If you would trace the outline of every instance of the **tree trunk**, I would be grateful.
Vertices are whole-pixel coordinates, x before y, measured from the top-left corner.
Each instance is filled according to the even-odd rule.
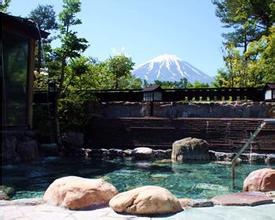
[[[41,63],[41,59],[42,61],[41,56],[41,49],[42,51],[41,44],[41,39],[39,39],[38,44],[38,72],[40,75]]]
[[[59,83],[59,87],[57,91],[57,93],[55,99],[54,109],[54,113],[56,136],[56,141],[60,149],[61,152],[63,149],[61,134],[59,119],[58,110],[59,99],[60,99],[62,93],[65,74],[65,68],[66,62],[65,64],[65,59],[63,56],[61,66],[61,75]]]
[[[118,83],[119,79],[116,79],[115,84],[115,89],[118,89]]]

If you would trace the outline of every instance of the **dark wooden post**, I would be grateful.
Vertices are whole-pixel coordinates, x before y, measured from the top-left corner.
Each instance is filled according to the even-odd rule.
[[[150,116],[153,116],[154,114],[154,103],[152,100],[150,103]]]

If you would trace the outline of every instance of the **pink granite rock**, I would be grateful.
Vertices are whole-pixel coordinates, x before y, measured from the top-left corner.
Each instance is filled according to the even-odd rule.
[[[73,176],[70,176],[57,179],[49,186],[45,193],[43,197],[44,201],[50,204],[60,206],[71,209],[80,209],[87,208],[93,206],[100,205],[104,205],[108,204],[109,200],[118,193],[117,189],[111,184],[101,179],[89,179]]]
[[[110,207],[115,211],[119,213],[123,213],[141,215],[156,215],[160,214],[175,213],[183,210],[178,199],[170,192],[166,189],[158,186],[144,186],[137,188],[121,193],[112,198],[109,203]]]
[[[263,169],[256,170],[250,173],[245,180],[243,186],[243,191],[260,191],[264,192],[269,191],[274,191],[275,189],[275,169],[265,168]]]
[[[264,194],[265,193],[257,192],[241,192],[239,193],[235,193],[226,195],[218,196],[215,197],[211,199],[215,205],[232,206],[252,206],[271,203],[274,201],[269,197]]]

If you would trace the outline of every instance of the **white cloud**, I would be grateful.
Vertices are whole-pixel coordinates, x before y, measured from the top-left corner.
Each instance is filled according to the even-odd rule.
[[[123,46],[119,47],[121,48],[111,48],[111,52],[112,54],[110,55],[121,55],[122,54],[126,56],[130,56],[129,55],[126,51],[126,48]]]

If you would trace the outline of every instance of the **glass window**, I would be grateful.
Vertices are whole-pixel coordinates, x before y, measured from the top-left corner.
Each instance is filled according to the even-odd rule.
[[[142,100],[147,101],[153,101],[153,92],[144,92],[144,99]]]
[[[162,99],[162,93],[160,92],[154,92],[154,100],[157,101],[161,101]]]
[[[272,98],[271,93],[272,95],[272,91],[271,90],[267,90],[265,94],[265,100],[270,100]]]
[[[22,36],[7,33],[3,33],[3,57],[4,63],[3,86],[2,90],[3,92],[3,111],[4,115],[3,122],[4,125],[11,126],[26,125],[27,107],[27,84],[28,62],[28,39],[21,37]]]

